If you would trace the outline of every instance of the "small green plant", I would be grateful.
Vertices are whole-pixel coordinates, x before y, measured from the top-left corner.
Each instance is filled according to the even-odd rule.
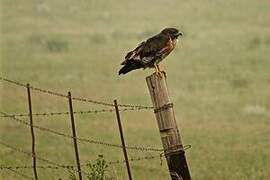
[[[111,180],[115,178],[106,175],[106,174],[108,171],[108,167],[109,167],[103,156],[104,155],[99,155],[95,162],[91,163],[89,161],[86,165],[86,170],[87,176],[86,176],[88,180]],[[69,172],[67,180],[75,180],[77,179],[74,170],[69,170]]]
[[[86,164],[87,168],[87,170],[89,173],[89,175],[87,175],[88,180],[102,180],[106,179],[106,175],[105,174],[108,168],[108,165],[105,160],[103,156],[104,155],[99,155],[95,162],[93,163],[88,163]]]

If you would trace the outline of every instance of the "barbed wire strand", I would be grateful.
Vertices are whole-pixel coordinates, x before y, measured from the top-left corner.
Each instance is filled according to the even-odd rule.
[[[15,170],[11,168],[6,168],[6,170],[8,170],[16,174],[17,175],[22,177],[26,179],[30,179],[33,180],[33,178],[21,172]]]
[[[97,110],[93,110],[79,111],[75,111],[72,113],[77,114],[94,114],[110,112],[115,112],[115,109],[101,109]],[[71,113],[69,112],[42,112],[38,113],[33,113],[32,116],[53,116],[64,115],[68,115]],[[1,115],[0,117],[11,117],[9,116],[18,117],[27,117],[30,115],[27,113],[18,113],[14,114],[11,114],[7,116],[8,115]],[[130,111],[139,110],[143,110],[145,109],[128,108],[121,108],[123,109],[119,109],[119,111]]]
[[[33,155],[32,153],[25,151],[21,149],[16,148],[1,141],[0,140],[0,144],[4,146],[14,150],[23,154],[25,154],[32,157]],[[35,155],[36,159],[38,159],[39,160],[55,166],[57,166],[61,168],[66,169],[66,166],[62,165],[47,159],[36,156]],[[81,170],[81,174],[82,173],[86,175],[87,175],[89,174]],[[73,170],[78,172],[78,170],[74,169]]]
[[[161,153],[157,155],[152,155],[140,157],[133,157],[129,158],[129,161],[135,161],[146,160],[150,160],[156,158],[160,158],[161,163],[162,165],[162,157],[166,157],[165,156],[164,152]],[[112,161],[108,163],[113,164],[115,164],[116,162],[116,164],[121,162],[124,163],[127,161],[123,160],[121,161]],[[191,147],[191,145],[185,145],[183,148],[184,151],[190,149]]]
[[[158,154],[160,155],[155,155],[139,157],[130,158],[129,161],[133,161],[150,160],[159,157],[163,157],[163,154]],[[0,169],[29,169],[34,167],[32,165],[28,165],[12,166],[4,165],[0,165]],[[44,169],[59,169],[60,167],[58,166],[52,166],[49,165],[45,166],[36,166],[37,168]],[[108,164],[118,164],[125,163],[125,160],[117,160],[115,161],[110,161],[106,163]],[[75,167],[75,165],[61,165],[61,169],[62,168],[64,168],[71,169]],[[81,166],[87,166],[85,165],[90,164],[90,162],[85,163],[81,164]]]
[[[53,166],[49,165],[43,166],[43,165],[41,166],[36,166],[36,168],[43,169],[72,169],[76,166],[72,165],[61,165],[61,167],[57,166]],[[7,169],[31,169],[34,167],[30,165],[19,165],[15,166],[5,165],[0,165],[0,170]]]
[[[134,157],[129,159],[129,161],[134,161],[149,160],[157,158],[164,157],[164,154],[162,153],[157,155],[152,155],[140,157]],[[0,165],[0,170],[7,169],[29,169],[34,167],[31,165],[20,165],[14,166],[4,165]],[[44,166],[36,166],[36,168],[43,169],[59,169],[60,167],[58,166],[53,166],[48,165]],[[108,164],[118,164],[125,163],[125,160],[117,160],[115,161],[110,161],[106,163]],[[62,168],[71,169],[75,167],[75,165],[61,165],[61,169]],[[92,162],[88,162],[80,165],[83,166],[88,166],[86,165],[91,163]]]
[[[103,102],[90,99],[86,98],[78,97],[72,97],[73,100],[75,100],[83,102],[87,102],[100,105],[114,107],[114,104],[112,103]],[[31,89],[39,92],[46,93],[46,94],[61,97],[68,98],[68,96],[64,94],[57,92],[49,90],[39,88],[31,86],[30,87]],[[122,107],[130,107],[138,109],[153,109],[153,107],[149,106],[140,105],[124,104],[120,104],[117,106]],[[25,87],[26,87],[26,85],[22,83],[12,80],[5,78],[0,76],[0,80],[13,84],[18,86]]]
[[[31,124],[27,122],[17,118],[9,115],[6,113],[0,111],[0,114],[6,115],[10,117],[12,119],[18,122],[27,126],[32,126],[37,129],[61,136],[68,138],[74,139],[75,137],[74,137],[71,135],[62,133],[51,129],[35,125],[31,125]],[[86,142],[92,144],[104,145],[104,146],[120,148],[124,148],[122,145],[116,144],[114,144],[106,142],[90,139],[83,138],[79,137],[76,137],[76,139],[79,141]],[[125,148],[128,149],[132,150],[145,151],[151,151],[160,152],[164,150],[162,149],[150,147],[134,146],[126,146]]]
[[[131,162],[138,161],[146,160],[150,160],[158,158],[160,158],[160,165],[162,165],[162,158],[166,158],[165,157],[164,153],[159,153],[161,154],[153,155],[149,155],[138,157],[130,157],[129,161]],[[0,170],[7,169],[31,169],[34,167],[31,165],[14,165],[16,166],[5,165],[1,164],[3,165],[0,165]],[[59,166],[55,166],[48,165],[44,166],[36,166],[37,168],[42,169],[58,169],[60,168]],[[109,161],[106,163],[111,164],[118,164],[125,163],[125,160],[116,160],[114,161]],[[75,165],[62,165],[61,164],[61,168],[71,169],[75,167]],[[184,150],[187,150],[191,148],[191,145],[185,145],[184,148]],[[91,162],[88,162],[86,163],[81,164],[81,166],[85,166]]]

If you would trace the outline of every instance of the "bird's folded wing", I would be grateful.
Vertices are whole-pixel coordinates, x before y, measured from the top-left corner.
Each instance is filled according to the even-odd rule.
[[[143,48],[140,53],[141,60],[144,64],[148,64],[149,63],[153,60],[156,60],[157,58],[161,58],[162,54],[162,50],[166,47],[168,42],[169,42],[170,38],[166,36],[162,35],[157,35],[147,40]]]
[[[127,61],[132,60],[138,60],[140,59],[139,54],[142,49],[144,44],[145,44],[145,41],[144,41],[140,43],[135,49],[131,51],[126,54],[125,59],[121,64],[122,65],[126,64]]]
[[[162,50],[166,47],[168,42],[169,42],[170,38],[166,36],[162,35],[158,34],[160,35],[152,36],[154,37],[148,39],[148,40],[141,43],[133,50],[127,53],[127,54],[125,57],[125,61],[120,64],[122,65],[126,64],[127,61],[140,61],[144,64],[148,64],[149,63],[153,60],[157,59],[157,58],[161,57],[162,53]]]

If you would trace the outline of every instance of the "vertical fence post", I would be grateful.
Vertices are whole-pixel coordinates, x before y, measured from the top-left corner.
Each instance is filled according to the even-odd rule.
[[[191,178],[188,167],[182,142],[179,131],[177,125],[173,109],[173,104],[170,102],[168,92],[165,75],[162,74],[162,77],[152,74],[146,78],[146,80],[151,97],[153,104],[155,110],[154,110],[159,129],[162,142],[165,153],[166,158],[171,177],[172,180],[190,180]]]
[[[36,165],[36,161],[35,144],[35,139],[34,132],[33,123],[32,110],[31,95],[30,88],[30,84],[27,84],[27,88],[28,102],[29,112],[30,126],[32,141],[32,151],[33,167],[34,179],[37,180],[38,178]]]
[[[116,114],[119,130],[122,144],[123,148],[123,152],[124,156],[127,169],[129,180],[132,180],[131,172],[129,162],[126,148],[124,138],[121,122],[120,115],[118,107],[117,100],[114,100],[114,103]]]
[[[81,168],[80,165],[79,154],[78,147],[77,143],[76,130],[74,119],[74,115],[73,110],[72,101],[71,92],[68,92],[69,106],[70,112],[70,116],[72,128],[73,138],[75,152],[77,167],[78,172],[79,180],[82,180]]]

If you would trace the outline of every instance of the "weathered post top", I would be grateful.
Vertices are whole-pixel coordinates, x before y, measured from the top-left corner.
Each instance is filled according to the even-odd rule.
[[[167,162],[168,167],[171,175],[171,180],[177,180],[181,179],[185,180],[189,180],[191,179],[186,160],[182,142],[179,131],[177,125],[173,109],[173,105],[170,101],[169,97],[165,73],[160,76],[153,74],[147,77],[146,80],[151,97],[154,108],[154,110],[159,129],[162,142]]]

